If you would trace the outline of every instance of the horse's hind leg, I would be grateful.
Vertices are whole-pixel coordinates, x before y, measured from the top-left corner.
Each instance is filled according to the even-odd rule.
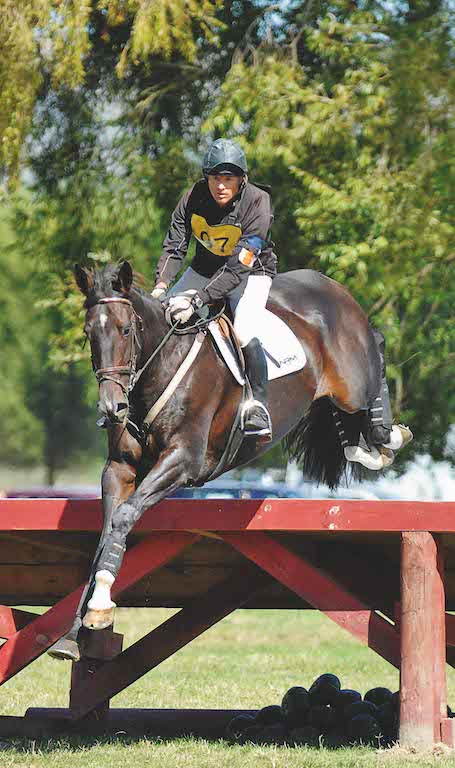
[[[117,458],[109,457],[104,468],[102,478],[103,522],[103,527],[91,568],[90,574],[81,596],[74,621],[70,631],[53,645],[48,652],[51,657],[61,660],[78,661],[82,656],[81,639],[82,617],[94,587],[94,580],[99,558],[112,527],[112,521],[115,510],[134,493],[137,470],[137,463],[140,457],[141,450],[139,445],[123,428],[119,438],[110,440],[110,448]]]

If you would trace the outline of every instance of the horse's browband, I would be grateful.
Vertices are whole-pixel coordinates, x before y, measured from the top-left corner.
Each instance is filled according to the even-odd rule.
[[[128,299],[120,297],[106,297],[101,299],[96,303],[100,304],[103,304],[117,302],[123,303],[132,306],[132,302]]]

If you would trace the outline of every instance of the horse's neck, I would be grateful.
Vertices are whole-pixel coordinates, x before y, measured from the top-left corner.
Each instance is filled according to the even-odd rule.
[[[163,341],[169,329],[161,304],[156,300],[136,292],[131,296],[133,303],[133,307],[142,320],[142,342],[141,365],[145,364],[148,359],[157,349]],[[171,357],[177,347],[181,349],[189,346],[188,336],[171,335],[157,353],[153,366],[162,366],[164,373],[173,371]]]

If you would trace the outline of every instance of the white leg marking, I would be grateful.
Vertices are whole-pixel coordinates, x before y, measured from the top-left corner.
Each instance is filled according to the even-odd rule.
[[[111,587],[115,580],[115,578],[108,570],[99,570],[95,576],[95,588],[92,596],[87,605],[87,609],[99,611],[111,609],[116,607],[116,605],[111,599],[111,595],[110,593]]]

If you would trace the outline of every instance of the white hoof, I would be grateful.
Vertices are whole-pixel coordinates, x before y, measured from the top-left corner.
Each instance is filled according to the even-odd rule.
[[[407,426],[403,425],[393,425],[389,442],[383,444],[385,448],[395,451],[399,450],[406,445],[413,439],[413,435],[411,431]]]

